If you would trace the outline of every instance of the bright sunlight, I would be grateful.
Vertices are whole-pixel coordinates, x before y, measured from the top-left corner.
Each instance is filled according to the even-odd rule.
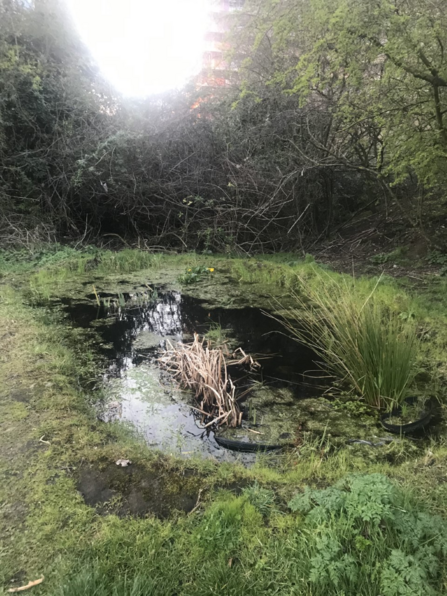
[[[103,73],[120,92],[129,96],[144,96],[165,91],[180,86],[200,70],[208,15],[209,0],[112,0],[67,0],[77,27],[84,41],[88,46],[99,65]]]

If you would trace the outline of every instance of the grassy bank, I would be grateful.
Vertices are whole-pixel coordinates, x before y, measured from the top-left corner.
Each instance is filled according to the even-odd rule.
[[[447,519],[447,449],[441,436],[419,443],[403,440],[376,449],[360,444],[335,449],[329,437],[321,437],[272,462],[262,457],[253,469],[207,461],[180,461],[151,451],[124,429],[97,422],[85,380],[96,376],[97,365],[87,332],[69,328],[53,311],[29,305],[29,288],[54,288],[55,280],[77,280],[84,275],[113,275],[149,267],[153,273],[172,267],[176,274],[198,265],[216,268],[216,274],[229,276],[243,293],[281,295],[296,284],[298,274],[312,284],[318,282],[311,258],[306,263],[285,255],[282,259],[237,260],[218,257],[184,255],[163,257],[127,252],[123,256],[69,253],[48,262],[44,255],[15,267],[14,262],[4,257],[0,290],[0,323],[2,342],[0,361],[0,488],[1,582],[5,590],[45,576],[43,583],[31,589],[34,595],[122,595],[297,594],[394,595],[443,594],[447,588],[445,558],[447,535],[443,519]],[[407,292],[402,284],[386,279],[378,291],[383,301],[416,320],[426,337],[421,364],[434,386],[442,380],[445,351],[445,319],[433,289],[429,294]],[[106,505],[96,508],[85,503],[78,489],[83,478],[97,473],[113,493]],[[126,515],[137,498],[136,485],[149,503],[151,495],[173,506],[166,511],[150,510],[140,516]],[[376,280],[357,280],[358,293],[366,295]],[[120,457],[132,460],[131,473],[114,465]],[[190,500],[189,513],[182,506],[184,495]],[[95,260],[81,271],[78,263]]]

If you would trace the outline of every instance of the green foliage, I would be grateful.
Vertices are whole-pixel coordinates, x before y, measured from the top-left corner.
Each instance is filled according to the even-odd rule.
[[[242,497],[225,495],[207,507],[202,516],[165,525],[151,520],[128,522],[118,520],[106,522],[104,531],[89,552],[89,563],[65,582],[57,596],[75,596],[82,594],[129,596],[182,594],[196,596],[218,592],[233,596],[267,594],[280,578],[283,593],[292,593],[299,580],[299,594],[318,596],[333,594],[384,596],[421,596],[442,594],[447,550],[447,525],[443,519],[425,512],[386,477],[380,474],[350,476],[332,487],[321,490],[307,488],[290,501],[291,514],[277,515],[272,509],[273,497],[256,486],[245,489]],[[266,529],[263,523],[270,519],[271,526]],[[150,552],[150,557],[140,555]]]
[[[87,50],[82,44],[73,28],[65,6],[55,0],[42,0],[34,6],[19,2],[1,2],[0,7],[0,155],[2,163],[0,174],[0,229],[4,229],[8,242],[24,245],[54,237],[56,227],[65,225],[70,208],[68,199],[71,189],[68,183],[77,157],[96,141],[95,137],[107,121],[106,113],[112,104],[103,92],[105,87],[97,73]],[[95,129],[95,133],[89,134],[88,129]],[[25,225],[31,231],[26,235]]]
[[[87,247],[81,250],[76,249],[69,246],[64,246],[57,243],[53,244],[44,244],[32,247],[12,250],[0,250],[0,271],[8,272],[6,271],[25,272],[35,269],[56,267],[60,264],[74,259],[85,258],[90,259],[96,255],[98,251],[95,247]]]
[[[392,262],[400,261],[405,254],[405,248],[399,247],[389,253],[379,253],[369,258],[370,262],[376,265],[380,265]]]
[[[371,413],[371,408],[360,400],[358,399],[354,400],[350,399],[343,399],[337,398],[332,401],[333,407],[341,411],[345,411],[354,416],[361,416]]]
[[[154,288],[147,286],[147,290],[144,290],[133,292],[127,300],[124,294],[119,293],[115,296],[101,297],[99,293],[96,290],[95,286],[93,286],[94,293],[98,306],[103,305],[110,314],[122,308],[147,307],[156,303],[158,296],[158,291]]]
[[[376,264],[374,265],[379,265],[387,263],[389,260],[389,255],[384,253],[380,253],[376,255],[373,255],[370,259],[371,263]]]
[[[23,305],[20,293],[2,284],[0,291],[0,320],[4,332],[4,352],[0,364],[2,419],[8,432],[0,432],[0,453],[6,453],[0,472],[8,480],[0,485],[0,497],[9,511],[0,520],[0,527],[5,547],[2,553],[1,580],[8,590],[10,578],[23,571],[27,579],[45,575],[45,582],[35,592],[47,596],[109,595],[116,596],[207,596],[218,593],[230,596],[270,594],[401,596],[443,595],[446,583],[446,521],[429,513],[433,509],[445,515],[445,485],[442,481],[447,460],[446,446],[431,443],[437,466],[426,466],[422,463],[425,447],[402,440],[361,456],[339,445],[333,450],[330,438],[310,441],[266,465],[262,460],[248,470],[233,464],[218,464],[208,460],[186,462],[155,453],[114,426],[98,424],[88,405],[89,396],[77,390],[81,371],[89,380],[96,378],[85,330],[66,329],[50,311]],[[179,489],[174,480],[177,474],[181,486],[190,482],[204,490],[198,507],[190,516],[174,512],[169,519],[98,514],[94,508],[86,505],[77,489],[77,477],[87,467],[102,472],[124,455],[134,461],[130,473],[121,470],[130,487],[137,474],[157,478],[145,485],[148,495],[166,478],[171,492]],[[410,309],[410,302],[391,279],[376,294],[396,307]],[[369,295],[376,281],[358,280],[357,290]],[[12,397],[20,386],[31,401],[14,402]],[[351,476],[352,471],[382,471],[370,476]],[[315,272],[305,280],[307,284],[321,283]],[[265,261],[280,267],[279,255]],[[306,484],[310,487],[291,499],[292,494]],[[410,496],[411,486],[421,500],[417,501]],[[404,465],[392,463],[398,453]],[[177,257],[183,265],[193,257]],[[399,479],[394,485],[384,473]],[[289,500],[292,509],[288,512],[283,504]],[[245,486],[237,497],[235,493],[240,485]]]
[[[256,482],[253,485],[248,487],[243,490],[243,494],[247,499],[262,515],[267,516],[276,511],[275,504],[275,493],[270,489],[264,488]]]
[[[131,249],[125,249],[117,252],[107,251],[102,251],[96,266],[98,272],[106,274],[109,273],[128,273],[145,269],[160,269],[162,262],[162,255],[158,254],[154,254],[147,251]],[[87,269],[90,263],[86,261],[83,269]]]
[[[427,259],[430,264],[440,266],[442,270],[440,271],[441,275],[445,275],[447,272],[447,255],[437,250],[432,250],[428,255]]]
[[[443,519],[420,511],[384,475],[374,474],[369,476],[351,476],[330,488],[322,490],[313,490],[306,487],[304,492],[296,495],[289,503],[291,510],[305,516],[303,531],[306,538],[310,566],[309,577],[319,592],[352,594],[377,593],[373,586],[379,586],[383,596],[437,594],[447,554],[447,524]]]
[[[207,341],[212,343],[218,346],[222,346],[226,343],[228,334],[227,330],[222,328],[220,324],[213,321],[210,325],[208,330],[205,335]]]
[[[320,154],[308,154],[308,168],[317,164],[339,168],[342,163],[376,179],[389,195],[393,196],[390,186],[408,180],[411,174],[416,174],[419,183],[427,188],[442,188],[446,185],[447,141],[446,106],[447,74],[443,51],[447,41],[447,11],[445,3],[415,0],[394,2],[383,0],[373,3],[368,0],[286,0],[282,2],[267,0],[252,0],[252,17],[247,28],[252,34],[251,54],[246,63],[244,91],[256,93],[260,78],[287,94],[297,96],[318,141],[320,150],[327,149],[323,159]],[[302,147],[296,153],[303,160]],[[314,110],[317,104],[320,109],[318,117]],[[257,78],[253,73],[262,72]]]
[[[429,253],[427,257],[427,261],[431,264],[444,266],[447,265],[447,255],[442,253],[438,250],[434,250]]]
[[[183,285],[187,285],[195,283],[202,281],[204,277],[214,272],[216,270],[213,268],[208,268],[204,266],[196,266],[194,267],[187,268],[184,274],[178,277],[178,281]]]

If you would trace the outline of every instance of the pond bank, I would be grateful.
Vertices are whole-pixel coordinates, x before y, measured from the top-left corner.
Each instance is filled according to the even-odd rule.
[[[57,314],[44,307],[32,308],[23,299],[22,291],[12,289],[7,278],[0,287],[0,323],[2,331],[0,374],[1,430],[0,434],[2,519],[0,528],[4,551],[1,580],[6,587],[21,585],[45,574],[45,582],[32,593],[53,595],[67,579],[78,576],[85,560],[99,561],[103,575],[112,578],[118,573],[140,573],[142,562],[159,584],[147,594],[211,594],[215,585],[227,586],[222,594],[263,593],[279,574],[285,577],[284,593],[289,593],[294,582],[284,567],[287,558],[285,549],[277,558],[278,541],[291,548],[300,521],[285,505],[303,485],[327,486],[350,473],[385,473],[410,492],[417,492],[421,502],[432,511],[446,515],[447,451],[441,438],[420,444],[405,440],[374,449],[366,445],[336,446],[327,436],[304,444],[296,451],[275,460],[274,467],[264,458],[248,470],[234,464],[180,460],[154,453],[121,428],[98,422],[89,402],[89,397],[77,379],[96,377],[97,367],[89,342],[91,338],[80,329],[68,329]],[[81,494],[82,484],[98,486],[88,505]],[[114,462],[124,458],[132,461],[133,471],[118,468]],[[164,511],[151,510],[152,495],[167,505]],[[320,593],[306,579],[302,593]],[[264,499],[269,515],[258,501]],[[248,579],[242,569],[253,570]],[[214,560],[214,572],[207,563]]]

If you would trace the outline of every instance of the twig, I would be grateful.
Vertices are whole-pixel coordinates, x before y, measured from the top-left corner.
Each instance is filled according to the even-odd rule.
[[[253,433],[260,435],[264,434],[264,433],[257,431],[254,430],[249,428],[244,429],[246,430]]]
[[[190,511],[188,515],[190,515],[195,512],[198,508],[200,504],[200,500],[201,494],[203,490],[204,489],[199,489],[197,501],[195,507]]]
[[[29,589],[37,585],[41,584],[44,580],[44,576],[41,577],[41,578],[34,581],[30,581],[27,585],[16,588],[11,588],[7,591],[10,593],[15,593],[24,591]]]

